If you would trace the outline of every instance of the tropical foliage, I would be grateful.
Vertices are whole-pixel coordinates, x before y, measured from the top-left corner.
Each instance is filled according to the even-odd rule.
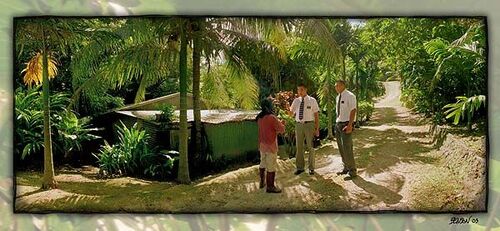
[[[21,160],[32,154],[37,153],[43,149],[43,103],[40,88],[31,88],[27,89],[19,88],[15,92],[15,100],[16,104],[15,111],[16,124],[15,129],[16,151],[17,154],[21,155]],[[52,121],[57,123],[57,113],[63,113],[65,107],[69,101],[69,99],[67,95],[63,93],[60,93],[51,95],[49,100],[53,112],[52,117]]]
[[[100,174],[104,177],[125,176],[123,175],[132,176],[165,177],[169,176],[172,172],[174,162],[174,158],[167,155],[158,155],[155,149],[149,146],[150,138],[146,131],[140,128],[135,124],[130,128],[123,124],[117,127],[117,131],[119,140],[116,144],[105,143],[97,154],[93,154],[97,159],[100,169]]]
[[[166,105],[161,109],[161,113],[158,115],[157,116],[156,120],[160,122],[164,122],[168,123],[173,121],[175,117],[175,109],[176,109],[174,105]]]
[[[468,98],[464,96],[457,96],[457,102],[450,104],[444,106],[444,109],[448,109],[444,112],[447,114],[446,118],[453,118],[453,124],[458,125],[462,119],[466,119],[469,130],[471,129],[472,121],[475,113],[476,113],[482,108],[486,107],[486,98],[483,94],[478,96],[474,96]]]
[[[61,118],[57,120],[59,121],[56,126],[57,126],[58,142],[62,143],[62,148],[64,153],[64,157],[68,158],[72,151],[81,151],[83,142],[93,140],[101,138],[97,135],[91,134],[99,130],[98,128],[92,128],[90,122],[91,118],[87,117],[78,118],[76,114],[70,111],[67,111],[58,115]]]
[[[446,105],[456,103],[456,97],[478,97],[486,94],[487,82],[486,58],[485,54],[486,44],[485,23],[480,19],[416,19],[407,18],[390,20],[384,19],[367,21],[366,25],[361,33],[361,38],[365,39],[373,47],[381,47],[381,49],[370,49],[373,56],[384,57],[378,65],[385,78],[400,79],[403,86],[402,99],[406,106],[412,108],[416,111],[427,115],[437,124],[447,123],[447,118],[459,119],[468,117],[455,117],[456,113],[450,114],[449,106],[443,109]],[[484,106],[475,113],[477,121],[481,121],[486,115]],[[474,123],[474,119],[465,124]]]
[[[42,93],[38,87],[28,88],[29,89],[17,88],[15,96],[16,106],[15,110],[16,122],[15,130],[16,148],[16,153],[20,155],[20,159],[24,159],[33,154],[39,154],[43,149],[43,116]],[[99,129],[92,127],[90,123],[90,118],[86,117],[78,118],[75,113],[66,109],[70,99],[68,95],[64,93],[50,94],[49,100],[51,107],[51,128],[55,136],[53,145],[56,149],[56,154],[60,153],[67,157],[74,151],[80,151],[84,142],[101,138],[95,134]]]
[[[47,169],[50,174],[51,143],[55,148],[55,154],[77,152],[87,142],[105,134],[90,126],[92,120],[118,107],[180,91],[179,118],[179,156],[178,181],[189,183],[189,160],[204,160],[207,154],[202,146],[201,102],[210,109],[257,109],[259,99],[271,96],[275,98],[278,116],[287,122],[287,131],[283,138],[291,156],[294,142],[293,119],[286,112],[293,99],[297,84],[306,83],[310,94],[318,99],[321,109],[320,118],[321,136],[332,138],[335,119],[335,80],[343,79],[358,99],[357,126],[369,120],[374,110],[374,99],[384,94],[381,81],[390,80],[401,81],[403,87],[401,98],[406,106],[426,115],[438,124],[447,123],[466,126],[472,129],[472,124],[483,121],[486,114],[486,38],[483,21],[476,19],[414,19],[410,18],[361,20],[357,25],[346,19],[270,19],[225,17],[209,18],[167,18],[145,17],[121,19],[54,19],[38,21],[24,19],[18,23],[16,32],[17,73],[16,83],[28,86],[17,89],[16,114],[19,119],[15,137],[21,142],[15,148],[22,158],[46,148]],[[102,165],[109,174],[145,174],[144,169],[150,169],[148,175],[156,175],[155,167],[138,165],[122,166],[124,158],[112,139],[106,139],[107,143],[102,145]],[[193,132],[190,139],[187,122],[187,93],[193,94]],[[156,121],[165,124],[170,123],[174,116],[174,107],[164,107]],[[66,99],[60,106],[54,100],[64,94]],[[113,163],[105,160],[109,157],[121,159]],[[41,83],[43,91],[34,90]],[[40,103],[30,103],[48,97]],[[161,155],[149,151],[155,158]],[[52,86],[48,88],[49,79]]]

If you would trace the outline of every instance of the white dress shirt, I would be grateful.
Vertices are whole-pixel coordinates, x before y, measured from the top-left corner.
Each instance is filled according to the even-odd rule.
[[[356,96],[351,92],[345,89],[336,97],[336,113],[337,115],[336,122],[348,122],[350,118],[350,112],[354,109],[356,109]],[[339,100],[339,96],[340,98],[340,103]],[[340,114],[339,112],[340,109]]]
[[[294,113],[295,117],[295,121],[300,122],[306,122],[313,121],[315,120],[314,113],[319,112],[319,107],[317,102],[316,99],[308,95],[307,94],[304,98],[300,97],[294,99],[290,108],[290,110]],[[300,120],[299,115],[300,105],[303,99],[304,101],[304,107],[303,116],[302,120]]]

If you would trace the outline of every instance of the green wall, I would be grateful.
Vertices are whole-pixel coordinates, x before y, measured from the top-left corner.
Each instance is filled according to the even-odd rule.
[[[209,149],[213,155],[214,160],[224,157],[228,159],[234,159],[245,158],[249,152],[258,152],[258,129],[256,121],[242,121],[240,122],[229,122],[221,124],[204,124],[208,140]]]

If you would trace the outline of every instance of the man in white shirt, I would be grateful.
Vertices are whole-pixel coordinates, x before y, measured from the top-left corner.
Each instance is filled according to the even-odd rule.
[[[296,156],[296,169],[295,176],[303,172],[304,172],[304,139],[309,153],[308,162],[309,166],[308,166],[310,175],[314,174],[315,161],[314,159],[315,153],[313,145],[313,136],[319,136],[319,107],[315,98],[308,95],[306,86],[303,83],[297,86],[297,90],[299,97],[295,98],[290,108],[290,114],[295,117],[296,149],[297,147]]]
[[[353,124],[355,119],[356,113],[356,96],[351,92],[346,89],[346,83],[342,80],[338,80],[335,85],[335,89],[339,95],[336,98],[336,116],[335,135],[342,160],[343,164],[343,170],[336,173],[339,175],[344,174],[348,174],[350,175],[344,179],[351,179],[357,176],[357,173],[353,153],[352,134],[353,128]]]

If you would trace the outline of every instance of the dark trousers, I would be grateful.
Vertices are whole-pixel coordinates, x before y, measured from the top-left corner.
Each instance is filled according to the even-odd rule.
[[[353,151],[352,132],[348,134],[341,130],[349,123],[345,122],[338,122],[335,126],[335,135],[339,150],[342,160],[344,166],[344,170],[353,171],[351,172],[356,172],[356,168],[353,153]]]
[[[296,140],[296,149],[297,147],[296,156],[296,170],[304,170],[305,165],[304,156],[305,152],[304,145],[304,140],[309,153],[308,160],[308,166],[309,170],[314,170],[315,166],[315,152],[313,143],[313,139],[315,130],[315,126],[314,122],[300,123],[297,122],[295,126]]]

